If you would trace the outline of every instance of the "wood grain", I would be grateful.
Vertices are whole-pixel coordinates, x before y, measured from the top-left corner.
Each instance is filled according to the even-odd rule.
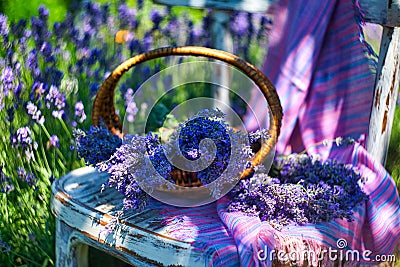
[[[383,164],[386,160],[387,153],[395,111],[399,85],[400,59],[400,28],[394,28],[385,26],[383,32],[377,73],[374,92],[374,102],[372,106],[367,144],[367,151]]]
[[[122,208],[122,195],[112,188],[108,188],[100,194],[100,185],[105,182],[108,176],[104,174],[99,174],[94,168],[86,167],[74,171],[54,182],[52,189],[53,193],[52,202],[52,211],[57,220],[56,235],[56,266],[87,266],[87,249],[88,245],[106,252],[119,259],[135,266],[205,266],[215,255],[216,251],[211,250],[206,252],[195,249],[192,243],[179,240],[170,237],[162,224],[161,210],[154,208],[149,208],[142,212],[131,210],[124,213],[120,225],[111,236],[104,231],[104,226],[110,222],[113,215]]]

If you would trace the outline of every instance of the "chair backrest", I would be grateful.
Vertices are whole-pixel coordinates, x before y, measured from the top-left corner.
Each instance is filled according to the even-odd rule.
[[[378,66],[375,83],[374,94],[371,113],[367,143],[367,151],[382,163],[385,163],[391,132],[398,93],[400,76],[400,0],[359,0],[359,2],[365,21],[382,25],[383,30],[380,48]]]

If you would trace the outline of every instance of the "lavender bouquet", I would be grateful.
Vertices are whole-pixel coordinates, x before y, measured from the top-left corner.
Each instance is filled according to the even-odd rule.
[[[109,173],[110,177],[106,185],[115,188],[124,195],[123,205],[125,209],[133,208],[138,209],[145,207],[149,197],[146,192],[151,194],[154,187],[163,187],[172,190],[172,185],[177,183],[177,179],[173,176],[176,171],[188,171],[200,181],[199,185],[207,188],[214,199],[221,197],[223,184],[232,183],[233,177],[239,178],[241,172],[250,166],[250,161],[256,152],[250,146],[270,136],[266,130],[248,134],[231,128],[224,120],[224,114],[218,110],[202,110],[178,126],[170,136],[168,141],[163,143],[158,134],[150,132],[143,136],[134,134],[125,136],[123,141],[119,142],[103,128],[93,127],[87,132],[79,131],[75,132],[78,150],[78,154],[90,164],[97,164],[99,171]],[[108,144],[102,146],[106,149],[98,149],[98,142]],[[98,155],[101,150],[103,155]],[[110,158],[104,160],[105,156]]]
[[[315,157],[304,154],[293,154],[286,157],[276,158],[269,174],[265,172],[258,172],[250,179],[240,181],[230,193],[231,200],[227,209],[232,212],[242,212],[250,216],[258,216],[262,221],[266,221],[276,229],[280,231],[283,227],[295,224],[300,225],[308,223],[314,223],[327,222],[338,218],[352,221],[352,211],[355,207],[368,199],[367,195],[362,191],[359,184],[365,183],[360,175],[352,166],[346,165],[333,160],[322,161]]]
[[[173,173],[178,167],[184,170],[199,170],[194,172],[203,187],[208,188],[214,199],[220,198],[223,185],[234,180],[236,184],[228,194],[228,211],[244,213],[249,216],[257,216],[279,230],[286,226],[325,222],[338,218],[352,220],[353,209],[369,198],[359,187],[365,181],[353,167],[332,160],[322,161],[317,157],[304,154],[295,154],[275,159],[269,173],[262,165],[255,169],[254,176],[235,181],[233,177],[240,177],[240,173],[249,167],[251,158],[255,155],[255,144],[269,137],[267,130],[261,130],[247,134],[233,129],[225,122],[223,113],[218,110],[203,110],[175,128],[168,141],[163,143],[157,134],[150,132],[146,136],[133,135],[125,136],[123,142],[104,129],[92,127],[87,134],[81,132],[77,135],[78,151],[81,156],[89,155],[86,160],[92,164],[96,163],[99,171],[110,173],[110,177],[104,186],[114,187],[124,195],[123,205],[124,209],[143,209],[147,204],[153,188],[163,186],[167,189],[172,189],[170,185],[176,183]],[[91,146],[91,140],[95,143],[106,143],[103,155],[94,157],[99,150],[95,145]],[[204,139],[211,139],[215,147],[204,145]],[[89,152],[93,146],[95,153]],[[231,146],[239,142],[239,146]],[[203,157],[204,161],[197,161]]]

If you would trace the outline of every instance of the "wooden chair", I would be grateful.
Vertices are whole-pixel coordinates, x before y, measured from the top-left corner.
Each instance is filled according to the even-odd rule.
[[[111,236],[104,232],[104,226],[110,222],[113,214],[121,208],[122,196],[113,189],[107,189],[100,194],[100,185],[106,181],[107,175],[98,173],[94,168],[86,167],[71,172],[53,183],[52,211],[56,217],[56,266],[63,266],[122,266],[129,264],[136,266],[204,266],[212,260],[217,250],[209,247],[207,252],[197,250],[195,242],[183,242],[170,237],[161,223],[162,219],[159,208],[154,207],[139,213],[132,211],[124,213],[124,220]],[[375,87],[375,96],[373,101],[367,145],[367,150],[381,162],[385,161],[399,85],[400,65],[400,28],[396,28],[400,23],[400,0],[359,0],[360,4],[365,13],[365,20],[383,25],[383,33],[380,51]],[[216,213],[209,216],[210,224],[223,226]],[[205,7],[209,3],[213,8],[218,7],[218,3],[226,6],[226,1],[210,1],[206,0]],[[194,1],[182,0],[176,2],[181,5],[187,5]],[[223,238],[223,232],[221,237],[217,236],[213,238]],[[247,1],[231,1],[237,3]]]

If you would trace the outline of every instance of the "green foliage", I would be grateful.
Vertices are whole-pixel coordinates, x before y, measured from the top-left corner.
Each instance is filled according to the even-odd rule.
[[[58,21],[64,17],[67,10],[69,6],[73,1],[73,0],[54,1],[50,0],[34,1],[15,0],[11,1],[4,1],[2,4],[2,12],[6,14],[11,21],[16,21],[23,18],[28,18],[32,16],[36,16],[38,14],[37,10],[40,5],[44,5],[51,10],[49,20],[52,24],[53,22]]]
[[[399,190],[400,188],[400,106],[398,105],[395,111],[394,119],[393,124],[388,152],[386,167],[387,169],[391,174],[395,181],[398,188]],[[400,195],[400,190],[399,193]]]

